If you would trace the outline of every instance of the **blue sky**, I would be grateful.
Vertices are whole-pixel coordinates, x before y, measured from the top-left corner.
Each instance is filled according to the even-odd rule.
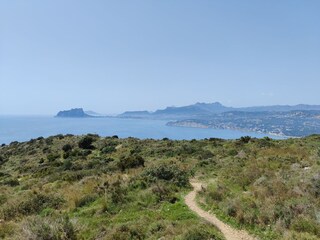
[[[270,0],[266,1],[252,0],[173,0],[117,0],[111,1],[67,0],[1,0],[0,8],[0,114],[55,114],[58,110],[79,107],[104,113],[117,113],[127,110],[152,110],[174,105],[178,106],[191,104],[197,102],[212,102],[219,101],[228,106],[242,106],[303,103],[312,104],[319,104],[320,74],[320,1],[316,0]]]

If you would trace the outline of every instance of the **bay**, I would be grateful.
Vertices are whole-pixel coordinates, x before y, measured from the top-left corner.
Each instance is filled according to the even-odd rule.
[[[13,141],[27,141],[33,138],[41,137],[46,137],[59,134],[71,134],[80,135],[90,133],[98,134],[101,136],[111,136],[116,135],[122,138],[133,137],[144,139],[148,138],[161,139],[166,137],[170,139],[179,140],[185,139],[185,140],[209,138],[236,139],[242,136],[249,136],[259,138],[266,137],[266,136],[277,139],[281,139],[281,137],[251,132],[246,132],[234,130],[208,129],[178,127],[166,126],[167,121],[158,120],[136,119],[108,118],[56,118],[49,116],[0,116],[0,144],[3,143],[7,144]]]

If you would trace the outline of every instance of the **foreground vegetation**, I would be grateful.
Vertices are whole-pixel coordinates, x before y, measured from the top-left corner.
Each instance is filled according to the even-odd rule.
[[[141,140],[133,138],[119,139],[115,136],[104,138],[94,135],[79,136],[65,135],[58,135],[52,137],[35,139],[22,143],[15,142],[0,147],[0,238],[11,239],[157,239],[223,239],[220,233],[213,227],[205,223],[190,211],[183,202],[183,197],[190,189],[189,179],[196,177],[209,184],[199,195],[199,202],[204,208],[212,210],[224,220],[235,226],[248,229],[263,239],[320,239],[320,136],[312,136],[302,139],[279,140],[242,138],[237,140],[208,139],[187,141],[157,140]]]

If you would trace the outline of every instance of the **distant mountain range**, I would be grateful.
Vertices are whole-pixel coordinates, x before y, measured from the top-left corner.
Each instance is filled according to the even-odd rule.
[[[301,104],[292,106],[286,105],[262,106],[238,108],[224,106],[218,102],[213,103],[197,103],[192,105],[179,107],[168,107],[162,110],[158,110],[153,112],[145,111],[128,111],[114,117],[120,118],[153,119],[166,120],[168,126],[190,127],[205,128],[226,129],[247,131],[272,134],[276,135],[301,137],[312,134],[320,134],[320,105],[309,105]],[[59,112],[55,117],[82,118],[87,118],[108,117],[91,111],[84,111],[81,107],[73,109]]]
[[[198,103],[191,105],[179,107],[168,107],[162,110],[158,110],[154,112],[142,111],[130,111],[122,113],[117,117],[126,118],[135,118],[170,119],[177,119],[196,118],[208,116],[221,113],[238,111],[239,112],[280,112],[299,111],[303,111],[316,110],[320,111],[320,105],[309,105],[301,104],[292,106],[286,105],[263,106],[249,107],[238,108],[230,107],[225,106],[218,102],[213,103]]]

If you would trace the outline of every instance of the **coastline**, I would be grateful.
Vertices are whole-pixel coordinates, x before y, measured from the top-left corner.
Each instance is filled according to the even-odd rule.
[[[260,134],[265,134],[283,139],[296,138],[301,138],[303,137],[295,136],[291,136],[283,134],[273,133],[274,132],[255,131],[250,129],[240,128],[220,128],[210,127],[210,126],[198,123],[191,123],[193,122],[188,123],[184,122],[185,123],[168,122],[166,125],[170,127],[192,128],[208,129],[223,130],[227,130],[244,132]]]

